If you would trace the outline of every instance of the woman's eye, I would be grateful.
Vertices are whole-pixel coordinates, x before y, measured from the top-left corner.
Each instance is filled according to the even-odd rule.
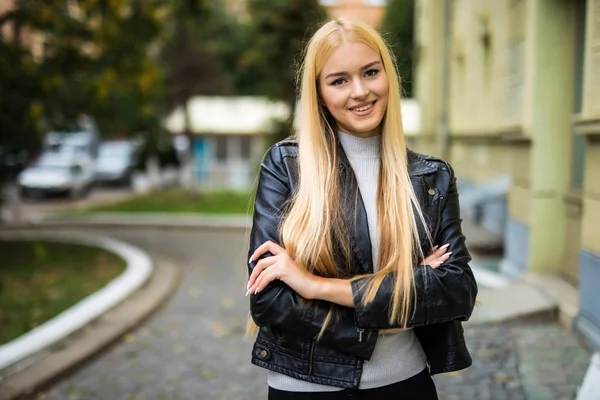
[[[340,79],[337,79],[330,84],[333,86],[335,86],[343,84],[346,81],[342,78],[338,78]]]
[[[372,77],[376,75],[380,71],[377,69],[371,69],[369,70],[364,74],[368,77]]]

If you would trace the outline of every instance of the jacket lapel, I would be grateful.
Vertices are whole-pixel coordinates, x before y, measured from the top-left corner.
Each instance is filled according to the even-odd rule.
[[[340,173],[341,186],[346,197],[342,199],[344,212],[341,214],[347,219],[346,225],[350,230],[350,238],[352,251],[359,262],[359,269],[358,273],[373,273],[372,250],[366,211],[354,172],[342,147],[338,142],[337,148],[339,156],[338,166]]]

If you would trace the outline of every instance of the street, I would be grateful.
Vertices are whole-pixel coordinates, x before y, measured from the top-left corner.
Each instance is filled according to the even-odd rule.
[[[247,313],[247,300],[244,296],[246,247],[246,233],[240,230],[212,229],[194,229],[186,230],[151,228],[125,228],[117,230],[95,228],[91,233],[109,235],[146,249],[153,255],[171,260],[182,268],[183,280],[171,300],[135,331],[125,335],[120,342],[38,397],[51,400],[103,399],[191,399],[242,399],[257,400],[266,398],[266,371],[250,364],[251,342],[243,338]],[[466,326],[466,339],[474,360],[473,366],[466,370],[434,377],[441,399],[572,399],[585,373],[590,355],[579,346],[573,335],[562,330],[553,322],[531,321],[491,326]]]

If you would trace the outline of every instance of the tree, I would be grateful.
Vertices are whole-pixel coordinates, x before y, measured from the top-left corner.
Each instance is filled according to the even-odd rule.
[[[395,56],[398,69],[402,82],[402,88],[406,97],[412,97],[412,84],[414,65],[413,37],[414,25],[414,0],[389,0],[382,24],[381,31],[390,44]]]
[[[2,182],[14,176],[14,165],[17,157],[22,163],[24,154],[34,151],[39,141],[39,135],[37,129],[37,122],[40,116],[41,108],[39,100],[40,96],[40,86],[35,72],[35,65],[29,53],[25,51],[15,42],[6,40],[0,37],[0,95],[0,203],[2,202],[1,195]]]
[[[240,59],[238,66],[238,83],[243,92],[252,92],[287,102],[293,111],[296,99],[296,78],[301,54],[306,42],[318,27],[327,17],[324,9],[319,4],[317,0],[249,0],[247,4],[250,16],[249,20],[247,50]],[[289,135],[291,125],[287,124],[277,138],[282,139]]]
[[[225,67],[223,60],[223,50],[235,27],[219,1],[203,0],[172,0],[167,38],[161,50],[160,59],[165,72],[165,112],[178,108],[182,110],[184,118],[184,133],[187,137],[188,147],[184,165],[183,179],[188,188],[193,188],[195,179],[193,156],[193,136],[188,105],[191,98],[196,95],[231,95],[234,91],[230,73]]]
[[[150,50],[162,32],[162,17],[169,0],[79,0],[75,2],[16,0],[13,8],[0,16],[0,28],[12,26],[13,36],[0,35],[0,167],[0,184],[9,177],[5,170],[7,158],[14,157],[13,153],[18,149],[29,149],[33,151],[40,146],[42,133],[51,130],[74,129],[81,115],[91,115],[106,134],[120,133],[127,135],[142,131],[158,134],[160,123],[158,109],[162,102],[162,75]],[[43,36],[43,54],[34,57],[30,44],[21,42],[21,33]]]

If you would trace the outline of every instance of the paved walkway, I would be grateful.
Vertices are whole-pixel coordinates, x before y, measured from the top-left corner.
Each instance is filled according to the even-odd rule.
[[[38,398],[58,400],[178,399],[257,400],[266,398],[265,373],[262,369],[252,366],[249,361],[251,343],[243,340],[248,299],[244,297],[246,246],[246,234],[238,230],[150,229],[130,228],[97,228],[93,233],[114,236],[172,260],[182,267],[183,283],[172,299],[140,328],[124,336],[122,341],[47,392],[39,394]],[[467,341],[474,357],[474,366],[464,371],[435,377],[441,399],[475,400],[480,399],[572,399],[578,384],[582,382],[590,355],[578,345],[574,338],[552,322],[533,322],[492,325],[469,325],[465,328]]]

